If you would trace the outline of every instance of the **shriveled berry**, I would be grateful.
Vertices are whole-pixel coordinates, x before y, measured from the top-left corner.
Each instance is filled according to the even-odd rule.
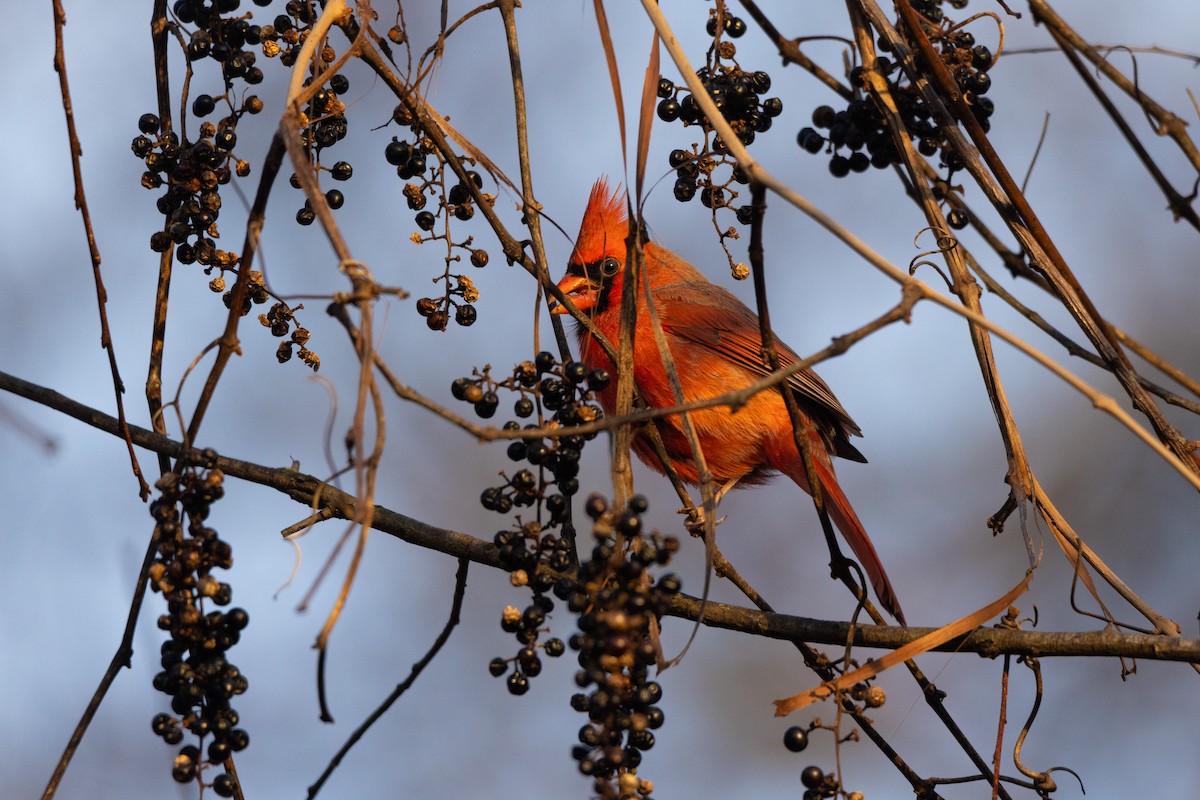
[[[477,312],[475,307],[469,304],[460,305],[456,310],[455,320],[459,325],[464,327],[472,325],[477,320]]]
[[[344,181],[352,178],[353,170],[352,165],[345,161],[338,161],[331,169],[331,176],[338,181]]]
[[[677,200],[681,202],[686,202],[692,200],[696,193],[696,185],[693,179],[681,178],[676,181],[674,188],[674,195]]]
[[[426,231],[430,230],[435,226],[436,219],[433,213],[428,211],[422,211],[415,216],[415,221],[418,227]]]
[[[484,250],[473,250],[470,259],[471,263],[474,267],[481,268],[487,265],[489,261],[488,253]]]

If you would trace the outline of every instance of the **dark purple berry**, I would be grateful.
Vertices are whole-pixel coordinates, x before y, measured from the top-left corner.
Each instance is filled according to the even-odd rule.
[[[662,121],[671,122],[679,118],[680,114],[680,104],[673,98],[665,98],[657,105],[657,114]]]
[[[801,752],[808,746],[809,740],[809,735],[807,730],[798,726],[792,726],[785,732],[783,741],[786,748],[792,752]],[[805,786],[810,786],[806,782]]]
[[[213,97],[207,94],[200,94],[194,99],[192,107],[193,113],[198,117],[202,117],[206,116],[214,111],[216,103]]]

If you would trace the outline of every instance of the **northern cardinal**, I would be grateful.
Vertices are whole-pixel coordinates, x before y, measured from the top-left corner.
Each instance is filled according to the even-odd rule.
[[[769,373],[763,358],[759,317],[728,291],[709,282],[691,263],[649,240],[643,244],[644,273],[687,401],[708,398],[747,386]],[[722,406],[691,412],[691,418],[710,472],[718,483],[743,487],[762,483],[779,471],[811,494],[803,461],[794,441],[793,427],[781,395],[774,389],[756,394],[735,413]],[[862,433],[823,380],[808,368],[792,376],[787,383],[805,416],[812,455],[828,513],[862,565],[881,604],[903,625],[904,617],[883,566],[865,530],[837,482],[831,457],[835,455],[861,462],[867,461],[848,439]],[[594,184],[566,274],[557,284],[609,340],[619,347],[620,309],[628,227],[623,192],[610,191],[604,178]],[[677,404],[655,341],[643,291],[639,286],[634,348],[634,380],[639,395],[650,407],[661,408]],[[698,471],[678,415],[654,420],[674,470],[685,483],[698,484]],[[612,361],[587,329],[578,325],[580,360],[590,368],[616,369]],[[666,472],[650,442],[641,434],[632,441],[635,454],[652,469]],[[613,414],[616,398],[615,380],[598,398],[604,411]],[[793,350],[777,342],[780,361],[785,365],[798,359]],[[560,305],[552,313],[566,313]]]

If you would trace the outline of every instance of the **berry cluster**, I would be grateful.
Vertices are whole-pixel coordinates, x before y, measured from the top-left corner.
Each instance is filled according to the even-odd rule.
[[[165,598],[169,611],[158,618],[158,627],[171,635],[161,648],[161,671],[154,676],[153,687],[171,696],[171,714],[161,713],[153,717],[152,730],[171,746],[182,742],[185,728],[198,737],[198,744],[183,746],[174,761],[172,775],[180,783],[197,781],[206,766],[221,764],[249,744],[249,736],[238,725],[239,717],[229,701],[247,690],[247,680],[226,656],[250,620],[244,609],[216,610],[232,602],[232,588],[212,575],[213,569],[228,569],[232,564],[232,550],[213,528],[204,525],[212,503],[223,497],[223,474],[215,466],[216,452],[204,451],[205,469],[189,468],[165,475],[155,484],[162,494],[149,507],[156,524],[157,555],[149,571],[151,589]],[[223,771],[210,782],[217,795],[230,798],[236,790],[235,779]]]
[[[811,765],[803,769],[800,776],[801,783],[805,788],[803,795],[803,800],[824,800],[835,797],[840,793],[840,783],[834,773],[825,773],[819,766]]]
[[[418,136],[412,144],[395,136],[385,148],[385,160],[396,168],[398,177],[403,180],[408,180],[419,176],[423,177],[427,170],[427,161],[431,151],[426,140]],[[416,197],[410,197],[407,191],[405,195],[409,198],[409,207],[416,211],[425,206],[425,198],[418,192]]]
[[[681,588],[680,578],[669,572],[654,580],[649,568],[667,565],[678,548],[677,539],[644,531],[642,517],[649,506],[643,496],[632,497],[625,509],[610,509],[605,498],[593,494],[586,503],[586,512],[594,522],[595,545],[588,560],[581,563],[572,590],[567,595],[568,609],[578,614],[578,631],[569,638],[568,645],[578,653],[579,670],[574,679],[582,691],[572,696],[571,707],[589,717],[579,732],[579,743],[571,751],[581,773],[593,777],[594,789],[599,798],[648,798],[654,785],[636,775],[643,754],[655,744],[654,730],[663,725],[662,687],[649,678],[649,668],[658,661],[659,649],[655,634],[657,621]]]
[[[529,690],[528,679],[541,673],[540,649],[553,658],[562,654],[566,647],[559,638],[539,641],[546,615],[554,609],[552,594],[565,601],[576,589],[574,581],[564,575],[577,563],[574,540],[569,524],[569,498],[579,491],[578,474],[582,447],[597,434],[587,434],[513,440],[506,451],[510,460],[529,464],[510,475],[502,474],[504,484],[485,489],[480,497],[484,508],[505,514],[516,508],[536,507],[536,518],[524,521],[518,517],[512,529],[499,530],[494,538],[502,565],[511,573],[510,579],[514,586],[529,586],[533,597],[527,608],[505,607],[501,622],[502,630],[515,636],[520,650],[514,658],[494,658],[488,667],[495,677],[504,676],[513,665],[507,683],[510,692],[520,695]],[[538,423],[529,423],[530,428],[545,426],[566,427],[599,419],[602,413],[596,404],[594,394],[608,386],[610,378],[606,370],[588,370],[581,362],[560,363],[552,354],[543,350],[534,359],[517,364],[510,377],[498,382],[488,368],[452,382],[451,391],[455,398],[472,404],[477,415],[490,419],[498,409],[501,389],[518,394],[512,406],[514,415],[525,420],[537,414]],[[504,430],[520,431],[520,423],[514,420],[505,423]]]
[[[477,319],[477,309],[473,304],[479,299],[479,292],[472,279],[467,275],[449,273],[445,277],[446,290],[440,298],[424,297],[418,299],[416,305],[418,313],[426,319],[426,323],[431,330],[445,330],[453,310],[453,318],[458,325],[466,327],[475,323]],[[453,298],[461,298],[461,302]]]
[[[882,169],[899,162],[899,156],[883,117],[872,101],[860,95],[863,86],[862,67],[854,67],[848,75],[857,96],[839,111],[828,105],[817,106],[812,115],[812,126],[802,128],[797,137],[798,145],[811,154],[825,152],[830,155],[829,170],[835,177],[864,172],[873,167]],[[976,44],[971,32],[956,27],[941,11],[942,0],[925,0],[913,6],[924,17],[927,36],[939,45],[941,56],[982,128],[988,131],[995,106],[985,95],[991,86],[990,69],[995,58],[988,47]],[[884,55],[877,58],[877,67],[885,77],[903,122],[921,154],[931,158],[940,155],[940,162],[947,169],[946,182],[963,165],[960,158],[948,145],[921,96],[891,59]],[[965,227],[969,220],[962,208],[954,208],[947,215],[948,222],[955,230]],[[889,44],[881,38],[878,48],[888,52]],[[956,8],[964,7],[965,2],[951,1]]]
[[[255,66],[256,52],[246,47],[259,45],[270,38],[266,26],[252,25],[246,17],[222,17],[221,14],[230,14],[238,10],[241,0],[177,0],[172,7],[176,20],[183,25],[196,25],[197,29],[190,33],[184,32],[187,37],[187,55],[190,61],[195,62],[211,59],[219,64],[227,87],[231,87],[235,78],[251,85],[261,84],[264,76],[260,68]],[[255,0],[256,5],[268,5],[271,0]]]
[[[522,610],[510,604],[503,609],[501,620],[501,629],[515,636],[520,647],[515,657],[508,659],[496,657],[489,662],[489,672],[495,677],[504,676],[512,668],[506,682],[509,692],[515,695],[524,695],[529,689],[529,679],[541,674],[542,665],[538,650],[542,650],[548,656],[557,658],[565,652],[566,646],[561,639],[554,637],[540,641],[547,615],[554,610],[554,600],[546,593],[555,580],[545,572],[536,572],[532,580],[525,569],[510,567],[513,571],[513,583],[518,586],[527,581],[533,588],[532,602]],[[550,551],[552,560],[569,562],[572,546],[569,539],[547,535],[539,538],[540,526],[535,522],[529,522],[520,532],[500,531],[495,538],[508,557],[507,563],[525,563],[532,570],[542,555]],[[526,541],[534,541],[540,552],[533,552],[525,548]]]
[[[249,164],[234,158],[231,152],[236,143],[236,137],[227,119],[220,130],[208,122],[201,124],[201,138],[195,142],[180,139],[173,131],[164,131],[162,121],[153,113],[142,114],[138,122],[140,134],[132,140],[131,151],[144,162],[145,170],[140,183],[147,189],[157,189],[166,184],[166,190],[156,201],[157,210],[164,215],[164,226],[150,236],[150,249],[162,254],[177,245],[175,257],[181,264],[201,263],[208,271],[214,268],[223,271],[236,267],[239,258],[236,253],[218,249],[214,240],[219,237],[216,225],[222,204],[219,187],[230,182],[234,170],[240,175],[249,174]]]
[[[249,163],[232,156],[237,142],[236,126],[243,115],[260,113],[264,102],[255,95],[240,96],[233,90],[237,80],[253,86],[263,82],[263,72],[255,63],[258,55],[252,48],[265,42],[264,28],[250,23],[246,17],[222,17],[239,9],[240,0],[176,0],[172,11],[186,42],[186,56],[191,63],[210,60],[220,65],[224,89],[222,95],[198,94],[192,102],[192,112],[201,119],[214,113],[220,100],[225,102],[231,112],[215,123],[207,120],[200,125],[199,139],[193,142],[185,133],[182,138],[154,114],[144,114],[138,122],[141,134],[132,141],[132,152],[146,163],[141,185],[154,190],[167,183],[167,191],[158,199],[158,209],[166,217],[164,228],[151,236],[151,249],[161,253],[178,244],[177,259],[184,264],[198,262],[208,268],[229,269],[237,264],[237,255],[216,249],[213,239],[218,238],[216,223],[221,205],[218,186],[229,182],[232,171],[243,177],[250,173]]]
[[[715,68],[703,67],[697,73],[717,109],[722,112],[743,145],[750,145],[758,134],[770,129],[774,118],[782,113],[783,105],[780,98],[772,97],[760,101],[760,95],[770,90],[771,77],[764,71],[744,72],[736,63],[724,64],[719,62]],[[657,111],[659,118],[668,122],[681,120],[684,125],[700,125],[708,134],[713,129],[692,94],[684,92],[682,100],[677,100],[676,95],[683,91],[666,78],[660,78],[657,92],[661,99]],[[728,154],[728,148],[719,137],[713,137],[712,150],[719,155]]]
[[[827,774],[820,768],[811,764],[803,769],[800,776],[802,784],[805,788],[802,800],[822,800],[836,796],[839,790],[838,782],[834,774]],[[807,748],[810,740],[810,732],[813,728],[820,727],[819,722],[814,722],[810,728],[805,728],[798,726],[791,727],[785,732],[783,740],[785,748],[792,752],[801,752]]]
[[[208,284],[213,291],[222,294],[226,307],[232,307],[232,290],[227,290],[225,273],[239,268],[239,254],[217,248],[219,214],[222,206],[220,187],[229,183],[234,175],[249,176],[252,165],[236,156],[238,124],[245,114],[258,114],[265,106],[260,98],[237,88],[238,82],[253,86],[263,82],[263,72],[256,64],[258,47],[266,57],[280,56],[286,64],[288,51],[279,45],[280,41],[293,50],[303,39],[302,27],[314,21],[309,2],[287,2],[287,12],[268,25],[252,24],[253,14],[230,16],[240,8],[240,0],[176,0],[171,9],[176,29],[185,41],[185,54],[190,63],[213,62],[220,66],[223,92],[192,96],[190,110],[200,122],[195,142],[188,134],[186,114],[177,133],[171,122],[149,112],[138,119],[139,135],[132,140],[131,150],[146,166],[140,183],[152,191],[166,185],[166,191],[157,199],[157,208],[164,216],[163,228],[150,236],[150,249],[163,254],[174,248],[175,259],[182,264],[200,263],[206,274],[218,273]],[[345,135],[345,117],[338,116],[334,94],[348,90],[348,81],[340,75],[331,80],[332,91],[319,92],[310,107],[310,118],[320,115],[317,123],[304,131],[307,142],[318,149]],[[314,370],[320,365],[317,356],[305,347],[309,333],[299,326],[276,353],[281,363],[291,358],[293,345],[300,347],[299,357]],[[295,311],[278,302],[261,320],[277,336],[287,336]],[[270,298],[260,272],[252,272],[239,313],[248,314],[253,304],[266,302]],[[347,162],[338,162],[330,171],[336,180],[348,180],[353,170]],[[341,192],[331,191],[327,197],[332,206],[342,205]],[[220,105],[225,113],[219,120],[210,120]],[[268,6],[271,0],[253,0],[257,6]]]
[[[289,337],[286,341],[280,343],[276,352],[276,359],[283,364],[292,358],[294,348],[299,348],[296,355],[315,372],[320,368],[320,358],[306,346],[311,335],[310,331],[295,320],[295,312],[304,308],[302,303],[293,308],[283,301],[276,301],[266,313],[258,315],[260,323],[271,330],[272,335],[278,338]]]
[[[803,795],[803,800],[824,800],[843,794],[849,800],[861,800],[861,793],[855,792],[844,793],[835,773],[825,773],[819,766],[811,765],[804,768],[801,773],[801,781],[806,790]],[[788,728],[783,737],[785,749],[798,754],[806,749],[810,740],[810,732],[821,727],[835,732],[837,727],[824,725],[818,720],[814,720],[807,728],[796,726]],[[847,693],[849,699],[868,708],[878,708],[886,702],[885,691],[880,687],[863,683],[856,683]]]
[[[240,79],[251,85],[263,82],[263,71],[256,66],[257,52],[251,47],[258,47],[265,58],[277,58],[284,67],[293,67],[317,15],[313,3],[302,0],[288,0],[284,10],[267,25],[251,24],[252,15],[221,17],[222,13],[233,13],[241,6],[241,0],[178,0],[173,7],[176,19],[183,25],[195,24],[198,30],[188,33],[187,56],[193,62],[210,59],[220,62],[226,91],[219,99],[207,94],[196,95],[191,108],[198,118],[213,113],[218,100],[234,97],[234,80]],[[348,162],[339,161],[331,168],[320,166],[320,150],[332,146],[345,137],[348,127],[344,105],[338,96],[349,91],[349,79],[337,73],[309,102],[305,110],[308,123],[301,132],[301,139],[310,152],[310,159],[317,172],[328,171],[336,181],[348,180],[354,171]],[[317,61],[321,70],[336,59],[336,51],[328,43],[319,49]],[[217,125],[217,138],[237,137],[233,132],[238,114]],[[316,218],[309,202],[295,214],[298,223],[309,226]],[[326,200],[333,209],[344,204],[344,195],[337,189],[326,192]],[[262,109],[262,102],[258,98],[248,98],[258,110]],[[269,6],[272,0],[254,0],[256,6]],[[299,184],[293,175],[292,185],[299,189]]]
[[[709,145],[707,137],[713,131],[692,94],[685,94],[681,102],[674,97],[680,90],[671,81],[660,77],[658,95],[663,98],[658,107],[658,116],[665,121],[681,120],[685,126],[698,123],[704,131],[707,139],[704,150],[696,154],[678,148],[671,153],[669,162],[676,175],[673,194],[681,202],[691,201],[699,191],[702,204],[710,210],[729,206],[738,193],[730,188],[733,182],[745,184],[747,180],[728,153],[728,148],[719,136],[713,136]],[[759,95],[769,90],[772,81],[766,71],[746,72],[735,64],[726,65],[719,62],[715,68],[704,67],[697,72],[714,103],[727,119],[743,145],[748,145],[754,141],[756,134],[769,130],[775,117],[782,113],[782,100],[774,97],[761,101]],[[713,180],[714,171],[719,164],[727,164],[732,172],[725,181]]]
[[[749,180],[729,153],[728,144],[715,134],[694,96],[668,79],[660,77],[656,93],[660,99],[656,114],[665,122],[679,121],[686,127],[696,125],[703,131],[704,141],[688,149],[675,149],[669,155],[669,163],[676,176],[673,191],[678,202],[689,202],[699,194],[701,204],[713,211],[714,227],[718,208],[735,209],[738,222],[746,226],[753,220],[751,205],[734,205],[739,194],[734,184],[746,184]],[[714,40],[707,53],[706,64],[696,72],[707,93],[743,145],[750,145],[758,135],[767,131],[784,108],[779,97],[763,97],[771,88],[771,77],[766,71],[747,71],[736,62],[736,45],[721,37],[739,38],[748,28],[743,20],[726,13],[721,4],[710,12],[706,30]],[[736,277],[742,278],[750,273],[743,265],[736,265],[725,243],[726,238],[739,238],[736,228],[718,228],[719,239]]]
[[[477,416],[491,418],[499,407],[499,389],[518,394],[512,412],[519,418],[531,418],[537,411],[539,421],[543,421],[547,410],[554,425],[566,427],[598,420],[603,413],[595,401],[595,394],[609,386],[610,376],[605,369],[589,370],[582,362],[570,361],[561,364],[550,352],[542,351],[533,360],[519,363],[508,378],[498,381],[491,376],[490,368],[475,372],[471,378],[457,378],[450,387],[454,398],[473,404]],[[538,471],[523,468],[508,478],[503,486],[486,488],[480,499],[484,507],[501,513],[544,501],[554,525],[566,514],[567,498],[578,491],[579,461],[584,444],[595,437],[595,432],[581,435],[566,435],[545,440],[538,438],[515,440],[508,447],[507,456],[515,462],[526,462]],[[514,420],[505,424],[505,430],[517,430],[521,426]],[[557,493],[546,495],[550,483],[556,485]],[[529,423],[528,428],[540,427],[539,423]]]
[[[318,90],[309,102],[307,110],[307,118],[312,121],[301,133],[301,139],[311,154],[311,160],[318,174],[327,171],[334,180],[341,182],[349,180],[353,174],[353,167],[348,161],[336,161],[332,167],[323,167],[320,162],[321,151],[333,146],[347,135],[348,123],[345,115],[346,107],[339,96],[349,91],[350,83],[345,75],[338,73],[330,77],[327,86]],[[303,226],[311,225],[316,219],[310,200],[306,199],[303,206],[296,214],[296,221]],[[345,197],[340,189],[331,189],[325,192],[325,201],[332,210],[340,209],[344,205]],[[290,180],[292,186],[298,189],[302,186],[294,174]],[[305,81],[306,86],[311,83],[311,78]]]
[[[463,223],[475,217],[476,209],[472,190],[483,190],[483,178],[474,170],[466,172],[467,183],[456,178],[445,188],[454,174],[441,160],[431,168],[427,167],[427,156],[437,154],[429,141],[417,135],[414,145],[394,138],[385,150],[385,158],[397,168],[397,173],[402,179],[417,178],[419,182],[409,181],[402,190],[408,207],[416,212],[414,220],[419,230],[412,235],[412,243],[419,244],[441,240],[446,243],[445,271],[440,279],[444,288],[441,298],[424,297],[417,300],[417,309],[432,330],[445,330],[453,312],[454,321],[461,326],[471,326],[477,319],[477,309],[472,305],[478,298],[478,292],[470,278],[451,272],[451,265],[463,259],[456,251],[465,251],[472,266],[482,268],[489,263],[488,251],[473,246],[473,236],[457,242],[450,236],[450,216]],[[444,233],[434,233],[440,216],[445,220]],[[430,196],[438,202],[434,210],[426,210]],[[494,195],[482,194],[484,202],[494,202]],[[463,303],[456,301],[454,296],[461,296]]]

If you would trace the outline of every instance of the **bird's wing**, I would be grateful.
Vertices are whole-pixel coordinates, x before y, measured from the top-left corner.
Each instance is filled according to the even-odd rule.
[[[713,284],[688,283],[662,286],[653,291],[663,327],[673,335],[710,349],[756,375],[765,376],[771,373],[763,362],[759,320],[756,314],[727,290]],[[853,460],[866,460],[847,440],[847,435],[861,435],[861,431],[824,381],[809,368],[793,374],[788,383],[809,412],[834,424],[834,441],[838,455]],[[785,366],[799,359],[795,352],[777,339],[777,348],[781,364]]]

